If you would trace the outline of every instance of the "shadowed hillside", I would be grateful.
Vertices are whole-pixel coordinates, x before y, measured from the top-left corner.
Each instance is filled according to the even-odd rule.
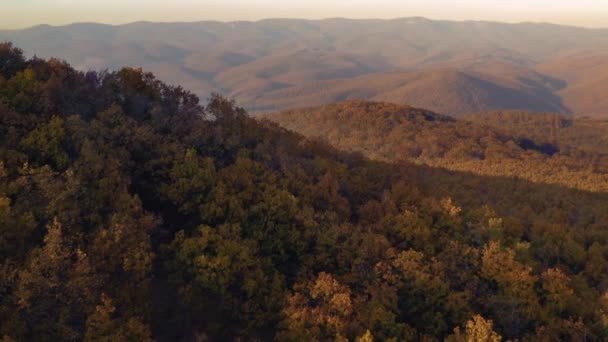
[[[608,154],[608,121],[604,119],[595,119],[584,117],[572,117],[551,113],[537,113],[514,111],[506,111],[504,112],[488,112],[465,115],[463,119],[472,121],[515,136],[531,138],[538,142],[556,144],[563,150],[567,149],[584,151],[594,154],[598,157]]]

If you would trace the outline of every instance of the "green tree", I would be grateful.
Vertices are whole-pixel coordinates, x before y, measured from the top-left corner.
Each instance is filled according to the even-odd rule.
[[[177,161],[171,170],[169,183],[163,186],[162,191],[165,195],[178,209],[180,213],[187,215],[198,213],[199,207],[203,205],[207,199],[208,194],[211,190],[216,179],[214,163],[212,159],[208,158],[199,158],[195,150],[190,149],[185,152],[183,159]]]
[[[9,42],[0,43],[0,73],[4,78],[9,79],[19,71],[23,68],[26,63],[22,50],[14,46]]]
[[[65,137],[64,120],[58,116],[54,116],[48,123],[40,126],[31,132],[22,142],[23,147],[35,157],[33,158],[41,163],[50,163],[55,167],[59,169],[64,169],[69,162],[69,158],[63,146]]]

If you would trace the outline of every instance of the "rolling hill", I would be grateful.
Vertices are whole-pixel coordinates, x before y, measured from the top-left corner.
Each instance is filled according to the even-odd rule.
[[[562,89],[557,93],[563,100],[565,106],[572,108],[576,108],[579,114],[598,117],[608,117],[608,98],[605,96],[608,85],[608,54],[585,54],[561,58],[539,66],[538,70],[564,80],[569,85]]]
[[[309,137],[321,139],[336,147],[348,151],[360,152],[373,159],[394,162],[410,162],[483,175],[516,177],[539,183],[554,184],[592,191],[608,191],[608,151],[603,147],[590,148],[589,142],[605,133],[605,124],[596,129],[583,119],[568,119],[556,115],[535,117],[529,113],[523,118],[520,112],[503,112],[499,114],[478,114],[479,120],[475,120],[475,116],[459,119],[441,115],[429,111],[396,104],[353,100],[335,104],[289,110],[263,115],[267,119]],[[560,139],[546,139],[556,124],[565,127]],[[539,124],[533,128],[524,128],[532,121]]]
[[[569,149],[589,152],[597,157],[608,155],[608,120],[584,117],[573,117],[552,113],[536,113],[516,111],[500,111],[492,112],[477,113],[463,116],[462,118],[514,136],[525,138],[532,138],[535,142],[557,144],[562,150]]]
[[[322,20],[272,19],[253,22],[134,23],[116,26],[82,23],[58,27],[44,25],[22,30],[0,30],[0,40],[14,41],[31,55],[62,58],[82,70],[114,69],[126,65],[141,67],[156,74],[165,81],[186,86],[205,99],[214,91],[234,97],[252,113],[326,103],[355,98],[405,103],[452,115],[478,111],[513,109],[597,116],[606,114],[608,106],[602,94],[606,93],[605,63],[608,52],[608,30],[528,23],[514,24],[469,21],[461,22],[408,18],[389,20],[354,20],[337,18]]]
[[[290,106],[306,106],[338,102],[347,99],[363,99],[408,104],[429,109],[433,111],[456,116],[466,113],[485,111],[493,109],[523,109],[537,111],[552,111],[568,113],[570,111],[562,105],[559,99],[552,95],[548,87],[535,85],[523,77],[499,77],[472,71],[460,71],[456,69],[426,69],[421,71],[397,72],[367,75],[349,79],[318,82],[300,87],[292,87],[268,91],[254,98],[244,98],[254,111],[270,111]]]

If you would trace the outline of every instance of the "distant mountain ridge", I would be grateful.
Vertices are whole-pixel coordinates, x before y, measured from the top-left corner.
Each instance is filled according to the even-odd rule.
[[[348,99],[365,99],[405,104],[410,104],[437,112],[454,115],[500,109],[515,109],[537,111],[550,111],[564,113],[570,113],[569,109],[562,104],[560,99],[552,94],[546,86],[536,87],[526,83],[527,79],[507,79],[473,71],[460,71],[455,68],[402,72],[396,72],[366,75],[348,79],[321,81],[300,87],[272,89],[257,97],[244,98],[255,108],[261,110],[273,110],[293,106],[306,106],[337,102]]]
[[[217,91],[233,97],[252,112],[273,111],[297,106],[329,103],[351,98],[357,98],[406,103],[451,115],[478,111],[511,109],[568,113],[595,116],[608,114],[608,104],[602,95],[608,88],[608,49],[608,29],[589,29],[548,24],[438,21],[421,18],[402,18],[390,20],[336,19],[321,20],[273,19],[251,22],[224,22],[162,23],[140,22],[116,26],[90,23],[83,23],[57,27],[45,25],[22,30],[0,30],[0,40],[9,40],[20,46],[29,54],[47,58],[53,56],[64,59],[80,69],[113,69],[126,65],[142,67],[170,83],[183,85],[204,98]]]

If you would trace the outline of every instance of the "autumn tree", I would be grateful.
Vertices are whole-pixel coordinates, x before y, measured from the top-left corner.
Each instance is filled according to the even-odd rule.
[[[537,317],[539,308],[538,297],[534,291],[534,287],[537,280],[529,266],[519,263],[515,258],[514,250],[502,248],[499,242],[493,241],[485,246],[482,253],[482,260],[481,275],[493,290],[493,294],[489,296],[487,305],[505,335],[515,336],[525,329]]]
[[[314,282],[297,286],[299,291],[290,296],[285,310],[286,320],[286,330],[281,336],[286,339],[293,340],[304,339],[318,341],[330,339],[342,340],[347,338],[350,334],[352,316],[354,311],[351,292],[349,288],[339,283],[332,275],[325,273],[320,273]]]
[[[466,323],[465,330],[463,334],[459,328],[454,328],[454,334],[447,337],[445,342],[500,342],[503,338],[493,330],[493,322],[490,320],[485,320],[481,315],[476,315]]]
[[[86,325],[86,332],[84,337],[84,341],[137,341],[150,342],[154,341],[151,334],[150,329],[146,324],[142,323],[139,319],[134,317],[128,318],[117,317],[116,308],[111,299],[106,295],[102,293],[101,298],[101,303],[95,307],[95,311],[88,317]]]
[[[18,300],[18,309],[21,313],[26,324],[31,329],[21,332],[24,338],[29,338],[51,334],[48,338],[69,339],[77,339],[82,337],[79,321],[83,319],[91,306],[94,294],[101,284],[90,263],[89,257],[82,251],[72,247],[64,235],[61,223],[56,219],[47,226],[48,231],[44,239],[44,246],[33,251],[25,269],[20,272],[15,294]]]

